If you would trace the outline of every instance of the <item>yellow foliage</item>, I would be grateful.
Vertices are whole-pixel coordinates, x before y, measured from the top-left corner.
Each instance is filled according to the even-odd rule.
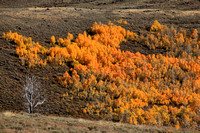
[[[55,36],[51,36],[50,41],[51,44],[55,44],[56,42]]]
[[[150,31],[159,31],[163,28],[163,24],[162,26],[156,19],[151,27],[150,26]]]
[[[130,24],[126,21],[122,19],[118,20],[113,19],[115,20],[113,21],[118,23],[119,24],[123,24],[128,25]]]
[[[176,130],[177,129],[180,129],[180,125],[178,120],[175,125]]]
[[[194,30],[190,37],[183,31],[179,32],[172,28],[170,29],[156,21],[155,21],[151,28],[152,32],[148,32],[146,38],[138,35],[121,27],[110,23],[106,25],[99,23],[94,23],[91,30],[95,35],[88,35],[85,31],[74,39],[72,34],[68,33],[67,37],[63,39],[59,38],[56,43],[55,37],[51,37],[51,44],[58,44],[58,45],[46,49],[38,43],[29,38],[24,37],[10,31],[2,37],[17,44],[15,53],[19,56],[23,64],[33,67],[37,65],[44,66],[49,63],[66,66],[67,70],[59,79],[60,84],[68,88],[74,96],[84,99],[84,101],[89,101],[81,112],[91,115],[100,115],[106,119],[116,119],[120,121],[125,121],[134,124],[145,124],[171,126],[178,128],[189,126],[193,124],[198,124],[199,120],[198,112],[200,107],[200,58],[197,50],[194,54],[194,49],[198,48],[198,31]],[[122,41],[126,41],[128,37],[139,42],[145,40],[144,44],[153,49],[162,48],[172,51],[165,55],[144,55],[138,52],[134,53],[119,50],[119,45]],[[175,56],[179,51],[182,47],[187,48],[179,55]],[[70,64],[70,70],[65,64]]]

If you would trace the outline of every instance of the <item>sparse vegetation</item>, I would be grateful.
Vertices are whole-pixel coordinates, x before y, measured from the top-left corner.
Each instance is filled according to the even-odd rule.
[[[175,132],[179,133],[183,131],[177,130],[173,128],[167,127],[158,128],[158,127],[139,125],[133,125],[120,123],[116,123],[105,121],[95,121],[97,122],[81,119],[70,118],[62,117],[48,116],[44,116],[40,114],[32,114],[22,113],[22,112],[15,114],[17,113],[7,112],[1,112],[0,115],[0,126],[1,132],[5,133],[16,132],[62,132],[66,133],[71,132],[94,132],[92,133],[101,132],[121,132],[121,133],[125,132],[132,133],[132,132],[137,133],[152,132],[156,133],[161,132]],[[189,133],[191,131],[184,131],[185,133]]]
[[[40,84],[37,80],[35,76],[30,77],[28,76],[27,75],[26,80],[24,87],[24,97],[26,104],[25,102],[26,108],[27,108],[29,113],[34,113],[34,109],[39,105],[42,105],[45,101],[46,99],[44,98],[44,94],[42,94],[42,88]]]
[[[126,21],[122,19],[118,20],[113,19],[115,20],[113,21],[119,24],[123,24],[128,25],[130,24]]]

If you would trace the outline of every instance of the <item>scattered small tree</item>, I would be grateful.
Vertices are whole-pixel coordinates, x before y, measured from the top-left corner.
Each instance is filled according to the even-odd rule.
[[[42,89],[40,84],[41,83],[37,82],[37,80],[35,76],[30,77],[28,75],[26,78],[26,82],[24,86],[24,97],[27,104],[26,103],[27,107],[29,113],[34,113],[34,109],[39,105],[43,104],[44,103],[46,99],[44,99],[44,95],[42,93]]]

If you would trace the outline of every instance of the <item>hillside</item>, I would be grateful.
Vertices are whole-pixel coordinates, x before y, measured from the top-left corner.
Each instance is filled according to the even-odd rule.
[[[183,129],[182,131],[167,127],[161,127],[163,128],[149,126],[139,125],[134,125],[119,123],[115,123],[107,121],[93,121],[81,119],[76,119],[72,118],[49,116],[44,116],[40,114],[34,114],[20,113],[16,114],[11,112],[6,111],[8,112],[4,112],[0,113],[0,126],[1,132],[5,133],[16,132],[45,132],[43,133],[50,132],[80,132],[88,132],[88,133],[92,132],[97,133],[102,132],[107,133],[111,132],[116,133],[120,132],[121,133],[133,133],[131,132],[140,133],[148,133],[146,132],[153,133],[175,132],[179,133],[183,132]],[[189,133],[193,131],[186,130],[188,131],[184,131],[186,133]]]
[[[47,115],[69,116],[94,120],[104,120],[118,122],[123,122],[138,125],[144,124],[147,125],[166,126],[186,129],[199,130],[200,120],[200,52],[199,48],[200,42],[199,34],[200,16],[200,11],[196,5],[200,2],[196,0],[190,1],[147,1],[143,0],[131,1],[126,0],[118,1],[72,1],[41,1],[36,3],[32,2],[24,3],[24,0],[13,2],[3,0],[1,5],[0,12],[1,19],[0,24],[0,51],[1,55],[0,62],[0,111],[10,110],[16,112],[23,111],[27,111],[24,105],[25,101],[23,91],[23,87],[25,80],[27,74],[36,76],[41,85],[44,93],[47,99],[44,104],[36,108],[35,112]]]

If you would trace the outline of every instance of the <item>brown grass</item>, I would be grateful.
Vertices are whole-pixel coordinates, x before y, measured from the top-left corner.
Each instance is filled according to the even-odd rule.
[[[116,123],[105,121],[93,121],[81,119],[68,118],[64,117],[46,116],[38,114],[29,114],[22,112],[16,114],[8,111],[4,112],[0,112],[0,131],[1,133],[20,132],[44,132],[42,133],[49,132],[103,132],[101,133],[111,132],[115,133],[120,132],[133,132],[137,133],[151,132],[155,133],[174,132],[187,132],[189,133],[191,131],[176,130],[172,128],[166,127],[157,127],[142,125],[133,125],[120,123]]]

